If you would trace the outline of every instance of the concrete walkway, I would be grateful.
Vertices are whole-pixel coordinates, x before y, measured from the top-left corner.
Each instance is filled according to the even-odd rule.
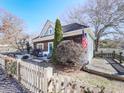
[[[86,66],[86,70],[85,68],[84,71],[97,75],[111,79],[115,80],[124,81],[124,72],[123,74],[124,70],[124,67],[118,63],[117,63],[114,61],[110,59],[95,58],[94,58],[91,64],[89,64]]]
[[[22,86],[18,84],[15,79],[11,78],[8,78],[2,68],[0,66],[0,93],[29,93],[25,91],[24,88],[20,87]]]
[[[118,73],[111,65],[106,59],[98,58],[94,58],[91,63],[92,64],[87,65],[87,68],[93,70],[105,73],[109,74],[114,75]]]
[[[112,59],[106,58],[106,59],[111,65],[118,73],[120,75],[124,75],[124,66]]]

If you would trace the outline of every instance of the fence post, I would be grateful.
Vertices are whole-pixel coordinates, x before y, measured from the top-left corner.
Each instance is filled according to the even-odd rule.
[[[20,71],[20,62],[21,61],[17,60],[17,79],[20,83],[21,78]]]
[[[101,51],[101,56],[103,59],[103,51]]]
[[[115,51],[113,51],[113,59],[115,59]]]
[[[119,56],[120,60],[120,63],[122,63],[122,53],[121,51]]]
[[[6,72],[7,69],[7,63],[5,59],[5,67],[4,68]]]
[[[7,59],[5,57],[4,61],[5,63],[5,67],[4,68],[7,73]]]
[[[45,75],[44,80],[44,89],[45,87],[44,92],[45,93],[49,92],[48,91],[48,83],[53,75],[53,68],[52,67],[48,67],[44,69],[44,77]]]

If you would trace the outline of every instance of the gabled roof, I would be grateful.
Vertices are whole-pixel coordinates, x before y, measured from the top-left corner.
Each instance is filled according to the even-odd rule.
[[[38,36],[40,37],[44,34],[46,33],[47,28],[51,25],[53,27],[54,27],[54,23],[52,21],[48,20],[47,20],[41,31],[40,35]]]
[[[63,33],[70,32],[82,29],[87,28],[88,28],[88,26],[77,23],[70,23],[72,24],[64,25],[63,24],[62,29]],[[52,26],[54,29],[55,25],[52,21],[48,20],[47,20],[39,36],[38,36],[33,39],[41,38],[39,37],[44,37],[44,35],[46,32],[49,26]]]
[[[88,28],[88,26],[77,23],[70,23],[72,24],[64,25],[62,27],[62,31],[64,32],[68,32],[80,29]],[[48,20],[47,20],[42,30],[40,35],[43,34],[44,30],[47,30],[45,28],[49,26],[50,25],[54,27],[55,25],[52,21]]]
[[[88,28],[88,26],[82,25],[78,23],[73,23],[71,24],[70,24],[63,26],[62,27],[63,32],[68,32],[80,29]]]
[[[41,36],[37,36],[32,39],[33,40],[39,38]]]

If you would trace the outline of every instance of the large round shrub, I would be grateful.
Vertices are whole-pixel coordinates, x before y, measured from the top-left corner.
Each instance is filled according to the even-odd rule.
[[[80,66],[81,64],[82,62],[83,64],[84,54],[83,49],[81,45],[81,44],[75,42],[71,40],[64,40],[66,41],[62,41],[57,47],[56,52],[56,58],[58,62],[59,63],[64,65],[73,66]]]

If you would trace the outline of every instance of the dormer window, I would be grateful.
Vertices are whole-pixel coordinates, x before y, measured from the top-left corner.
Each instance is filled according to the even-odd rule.
[[[49,34],[52,34],[52,28],[49,29]]]
[[[47,36],[55,34],[54,33],[54,28],[52,26],[48,26],[47,30],[46,28],[45,30],[46,30],[44,34],[43,35],[43,36]]]
[[[52,33],[54,32],[52,27],[51,26],[48,30],[48,35],[54,34]]]

